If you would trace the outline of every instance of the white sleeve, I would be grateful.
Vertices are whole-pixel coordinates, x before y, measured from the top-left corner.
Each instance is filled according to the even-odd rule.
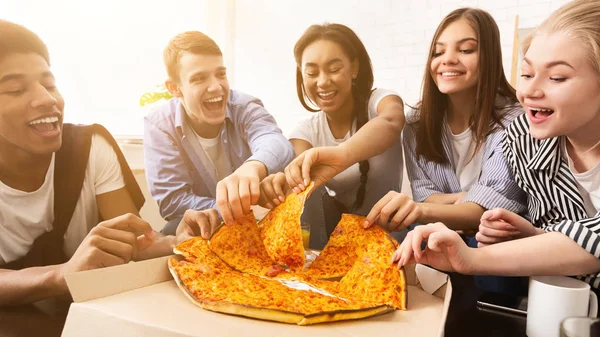
[[[378,116],[377,109],[379,104],[383,98],[390,95],[394,95],[400,97],[400,95],[393,90],[385,89],[378,88],[373,91],[370,97],[368,105],[369,116],[369,120],[374,118]]]
[[[315,139],[318,131],[315,124],[313,118],[307,118],[299,123],[296,127],[290,134],[289,139],[299,139],[304,140],[311,144],[311,146],[315,147]]]
[[[90,153],[90,162],[88,163],[94,171],[94,180],[95,194],[97,195],[113,191],[124,187],[125,185],[121,168],[116,153],[110,144],[101,136],[95,133],[92,137]]]

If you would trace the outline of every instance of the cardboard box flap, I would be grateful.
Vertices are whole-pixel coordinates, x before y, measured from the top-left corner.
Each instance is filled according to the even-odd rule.
[[[430,267],[421,264],[417,264],[414,269],[418,280],[420,285],[424,291],[430,294],[433,294],[439,289],[447,283],[449,276]]]
[[[109,296],[158,283],[172,280],[172,276],[166,267],[169,256],[137,262],[133,262],[123,265],[68,274],[64,277],[74,301],[75,302],[83,302],[95,299]]]

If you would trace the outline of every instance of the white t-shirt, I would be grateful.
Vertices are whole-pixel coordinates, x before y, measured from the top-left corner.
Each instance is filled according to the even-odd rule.
[[[54,183],[55,155],[53,154],[51,162],[42,185],[38,190],[31,192],[25,192],[11,188],[0,181],[0,264],[8,263],[27,255],[35,239],[44,233],[52,230],[54,218]],[[64,248],[66,256],[70,258],[90,231],[99,221],[96,195],[102,194],[119,189],[125,186],[120,165],[116,154],[110,144],[101,135],[93,135],[91,143],[90,154],[81,193],[68,228],[65,234]]]
[[[574,166],[574,163],[568,154],[566,147],[566,141],[564,138],[561,142],[561,149],[564,155],[567,157],[569,169],[576,180],[578,189],[582,197],[587,214],[589,217],[593,217],[600,209],[600,163],[596,164],[592,169],[582,173],[577,172]]]
[[[369,159],[370,169],[369,168],[365,197],[363,204],[364,205],[354,212],[361,215],[367,215],[373,205],[389,191],[399,191],[402,180],[402,171],[403,156],[401,139],[400,137],[383,153]],[[330,130],[326,114],[320,111],[300,123],[290,135],[289,139],[301,139],[306,141],[314,147],[327,146],[336,146],[348,140],[356,131],[356,120],[351,129],[342,139],[336,139]],[[360,182],[359,164],[357,163],[337,175],[325,185],[335,192],[337,199],[350,209],[356,201],[356,195]],[[388,95],[400,96],[391,90],[377,89],[371,94],[368,104],[369,121],[378,116],[377,109],[381,100]]]
[[[220,135],[212,139],[200,137],[195,131],[194,133],[198,142],[211,161],[213,172],[216,178],[215,180],[219,181],[223,179],[232,173],[231,166],[229,159],[227,155],[223,150],[220,133],[218,134]]]
[[[471,129],[469,128],[460,134],[454,135],[450,130],[448,125],[446,125],[451,136],[452,150],[452,154],[455,165],[455,172],[460,184],[462,191],[467,192],[476,181],[478,181],[482,166],[483,152],[483,146],[479,149],[477,154],[473,158],[473,154],[476,146]]]

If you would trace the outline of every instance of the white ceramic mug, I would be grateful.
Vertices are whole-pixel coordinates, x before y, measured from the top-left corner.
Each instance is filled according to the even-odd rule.
[[[598,300],[595,294],[590,290],[590,285],[586,283],[573,278],[560,276],[537,276],[530,278],[529,285],[527,317],[526,331],[527,337],[559,337],[560,324],[563,319],[574,316],[583,316],[596,317],[598,309]]]
[[[600,319],[587,317],[570,317],[563,320],[561,324],[560,333],[560,337],[600,337]]]

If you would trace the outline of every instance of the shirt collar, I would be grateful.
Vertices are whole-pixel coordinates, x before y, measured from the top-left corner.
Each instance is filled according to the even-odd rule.
[[[558,170],[562,159],[560,151],[560,137],[555,137],[539,141],[540,146],[536,149],[532,148],[536,153],[527,164],[527,169],[538,170],[546,170],[550,172],[554,176]]]

